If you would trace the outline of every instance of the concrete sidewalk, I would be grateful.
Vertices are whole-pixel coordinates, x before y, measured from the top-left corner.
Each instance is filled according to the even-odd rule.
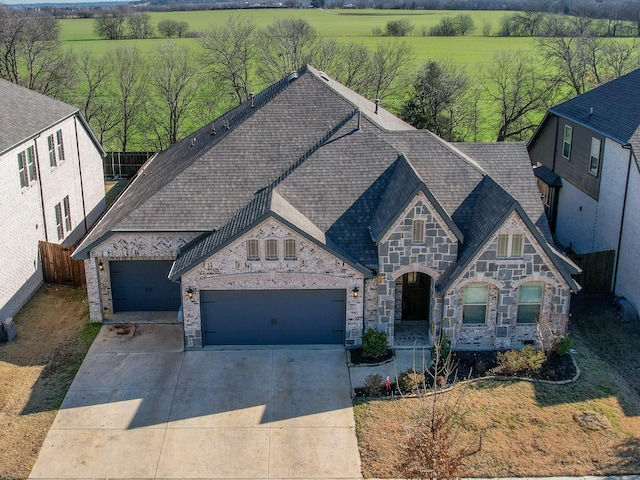
[[[100,478],[141,479],[233,478],[256,479],[360,479],[361,475],[345,350],[341,349],[289,349],[182,351],[182,325],[139,325],[133,336],[109,335],[109,326],[104,326],[85,359],[42,446],[39,456],[29,478],[36,479],[93,479]]]

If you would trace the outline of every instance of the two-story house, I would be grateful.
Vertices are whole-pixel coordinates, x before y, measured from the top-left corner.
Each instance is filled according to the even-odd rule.
[[[0,79],[0,220],[2,227],[0,235],[0,319],[14,315],[43,282],[43,278],[38,246],[38,241],[74,245],[83,237],[105,209],[102,158],[104,152],[77,108],[14,84]]]
[[[566,333],[571,293],[578,288],[571,276],[576,267],[555,250],[524,143],[450,144],[429,132],[416,129],[312,67],[306,66],[151,158],[75,251],[74,258],[85,259],[91,319],[99,322],[115,313],[131,311],[182,311],[186,349],[210,345],[315,344],[360,345],[364,329],[373,328],[385,332],[392,346],[396,332],[410,323],[433,341],[443,332],[456,348],[509,348],[537,341],[537,324],[544,321],[558,336]]]
[[[640,209],[640,158],[640,69],[628,74],[556,106],[550,109],[527,145],[548,213],[550,224],[559,243],[579,254],[608,251],[613,251],[615,256],[609,267],[610,289],[616,295],[626,297],[636,308],[640,307],[640,283],[637,278],[640,267]]]

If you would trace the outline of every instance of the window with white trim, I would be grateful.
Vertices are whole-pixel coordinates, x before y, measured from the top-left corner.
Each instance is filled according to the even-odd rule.
[[[49,135],[47,138],[48,153],[49,155],[50,166],[53,167],[57,166],[56,155],[54,139],[54,135]]]
[[[541,309],[542,297],[542,285],[538,284],[522,284],[518,290],[518,300],[517,323],[520,324],[526,324],[535,323],[538,321]]]
[[[285,260],[296,260],[297,258],[297,251],[296,240],[294,239],[285,239],[284,244],[284,249],[285,251],[284,256]]]
[[[25,150],[18,153],[18,165],[21,187],[24,188],[29,187],[31,183],[37,179],[34,148],[31,146]]]
[[[496,256],[498,258],[518,258],[523,256],[523,234],[500,234],[498,237],[498,242]]]
[[[260,259],[259,252],[259,244],[257,239],[250,239],[246,241],[246,248],[247,260],[251,261],[255,261]]]
[[[413,243],[424,243],[425,237],[425,224],[424,220],[413,220]]]
[[[277,260],[279,259],[278,252],[278,241],[275,239],[267,239],[265,243],[266,251],[266,255],[265,255],[267,260]]]
[[[590,160],[589,172],[597,177],[599,173],[600,158],[601,156],[601,143],[600,139],[592,137],[591,145]]]
[[[482,324],[486,323],[489,289],[489,285],[485,284],[472,284],[464,287],[463,292],[463,315],[462,324]]]
[[[562,152],[564,158],[570,159],[572,146],[572,127],[566,124],[564,128],[563,145],[563,154]]]
[[[63,163],[65,159],[63,142],[62,131],[63,130],[57,130],[56,135],[56,148],[57,158],[59,163]]]
[[[62,205],[63,204],[59,203],[55,205],[55,211],[56,227],[58,240],[62,240],[64,237],[63,216],[62,215]]]
[[[70,208],[70,203],[69,196],[66,196],[63,200],[63,205],[64,223],[66,231],[69,232],[71,231],[72,227]]]

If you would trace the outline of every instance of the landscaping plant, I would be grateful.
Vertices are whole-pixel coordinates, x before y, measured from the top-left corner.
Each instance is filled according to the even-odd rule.
[[[376,359],[385,356],[388,350],[387,337],[385,333],[372,329],[367,329],[363,335],[362,340],[362,353],[363,357]]]

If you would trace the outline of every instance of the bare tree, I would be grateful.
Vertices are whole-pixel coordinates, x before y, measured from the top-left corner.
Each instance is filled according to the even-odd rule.
[[[602,83],[612,80],[640,67],[640,58],[638,50],[638,41],[634,39],[633,41],[619,40],[604,42],[601,48],[601,54],[602,72],[601,79]]]
[[[59,21],[52,16],[31,10],[10,9],[0,5],[0,76],[12,82],[54,97],[61,98],[70,90],[75,78],[73,57],[70,52],[63,52],[59,38]]]
[[[105,11],[94,19],[94,30],[97,35],[108,40],[118,40],[124,38],[125,24],[125,13],[124,9],[116,9]]]
[[[519,51],[496,54],[493,64],[486,68],[483,73],[483,78],[486,94],[498,111],[497,132],[497,141],[526,139],[538,125],[540,117],[553,102],[555,88],[557,84],[556,80],[546,77],[540,73],[533,58]]]
[[[254,22],[248,18],[237,16],[230,16],[223,27],[219,28],[211,27],[201,38],[200,43],[205,51],[203,62],[215,76],[222,80],[223,84],[232,91],[236,101],[239,104],[248,99],[250,94],[249,79],[254,69],[255,55],[255,37],[256,27]]]
[[[143,110],[146,97],[146,81],[148,72],[144,59],[138,50],[132,47],[120,47],[112,51],[109,56],[114,79],[111,95],[113,103],[118,106],[118,117],[117,136],[122,151],[128,151],[132,137],[141,129],[139,117]]]
[[[94,117],[100,110],[99,104],[102,98],[106,98],[106,87],[110,73],[110,64],[105,56],[97,57],[85,51],[79,55],[77,62],[77,68],[79,75],[79,89],[81,93],[82,104],[81,109],[83,115],[88,122],[92,121]]]
[[[414,378],[423,378],[415,390],[416,398],[412,403],[414,422],[406,426],[407,438],[401,465],[407,478],[431,479],[436,480],[460,478],[462,473],[462,460],[482,450],[482,431],[478,436],[478,444],[474,445],[460,438],[460,433],[463,429],[464,420],[467,410],[465,406],[466,385],[459,385],[454,389],[450,388],[458,383],[456,376],[457,365],[453,361],[450,353],[444,353],[439,342],[434,346],[434,356],[432,366],[422,374]]]
[[[409,99],[405,102],[400,115],[403,119],[417,128],[427,129],[449,141],[459,140],[463,139],[458,129],[465,119],[472,116],[466,111],[468,106],[474,104],[466,99],[467,95],[469,80],[465,72],[449,63],[430,61],[423,65],[417,73]]]
[[[366,85],[367,77],[367,71],[370,60],[370,53],[367,47],[361,43],[348,43],[342,47],[335,66],[334,77],[342,84],[356,91],[363,91]]]
[[[260,62],[258,68],[258,74],[266,83],[273,83],[304,65],[311,62],[317,35],[314,29],[303,19],[282,18],[276,20],[260,34],[259,45]]]
[[[145,39],[150,38],[153,34],[153,27],[150,14],[145,12],[137,12],[126,17],[126,22],[129,28],[131,38],[138,39]]]
[[[454,17],[454,24],[455,22],[457,32],[464,37],[467,33],[471,33],[475,28],[475,24],[471,15],[467,14],[459,14]]]
[[[375,51],[371,53],[367,70],[366,81],[361,91],[355,90],[359,93],[371,99],[383,99],[394,94],[400,77],[410,68],[412,61],[412,48],[406,43],[395,40],[392,42],[378,45]]]
[[[189,118],[190,108],[196,97],[200,84],[198,80],[199,66],[194,60],[192,50],[185,47],[180,48],[174,43],[168,43],[158,47],[150,65],[148,81],[150,89],[149,102],[147,106],[147,118],[151,120],[157,141],[157,149],[163,149],[177,141],[183,132],[186,120]]]
[[[544,57],[550,70],[555,72],[557,81],[570,87],[577,96],[587,91],[588,65],[584,44],[581,40],[584,37],[574,36],[554,36],[545,38],[538,39],[538,46]]]

